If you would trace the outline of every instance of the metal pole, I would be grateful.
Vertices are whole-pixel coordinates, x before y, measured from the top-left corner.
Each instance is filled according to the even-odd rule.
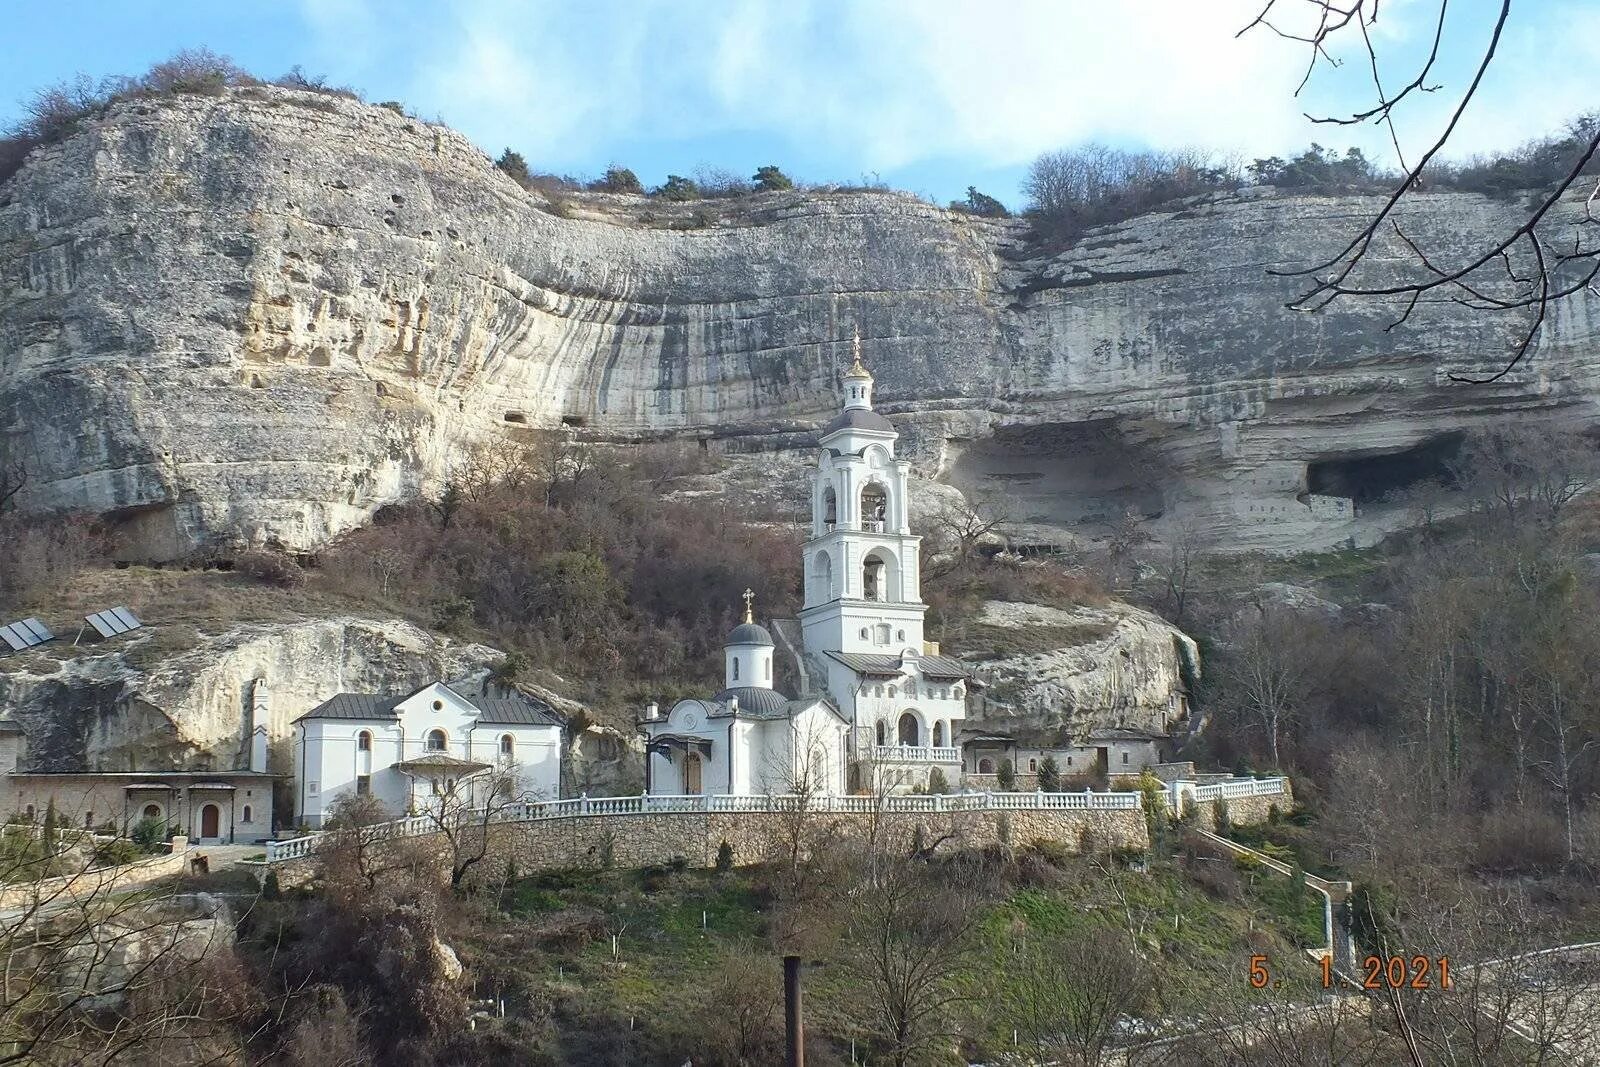
[[[786,1024],[786,1067],[804,1067],[803,1026],[803,1012],[801,978],[801,958],[797,955],[787,955],[783,958]]]

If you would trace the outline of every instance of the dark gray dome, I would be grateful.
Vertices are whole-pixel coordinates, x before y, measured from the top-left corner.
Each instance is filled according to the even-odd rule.
[[[737,698],[741,712],[764,716],[784,714],[788,709],[789,699],[774,689],[750,686],[726,689],[715,694],[714,700],[725,702],[731,698]]]
[[[846,408],[823,430],[823,436],[848,428],[892,433],[896,432],[892,423],[884,416],[870,409]]]
[[[730,633],[725,641],[725,645],[758,645],[770,647],[774,647],[774,642],[769,632],[763,627],[752,622],[747,622],[739,625]]]

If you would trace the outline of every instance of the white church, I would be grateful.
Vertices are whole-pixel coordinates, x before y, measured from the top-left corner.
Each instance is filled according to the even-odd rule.
[[[754,621],[747,590],[746,621],[731,632],[725,645],[725,688],[708,699],[681,699],[663,719],[652,704],[641,724],[647,743],[647,788],[651,794],[750,793],[837,795],[860,789],[902,791],[926,786],[935,768],[952,788],[962,780],[961,752],[956,742],[973,680],[965,666],[923,639],[925,607],[920,597],[920,538],[910,532],[907,493],[908,462],[895,458],[897,433],[888,419],[872,409],[873,378],[862,363],[857,338],[855,358],[844,378],[844,409],[822,432],[813,485],[812,532],[804,547],[804,604],[799,617],[804,648],[799,665],[803,695],[793,700],[773,689],[773,636]]]

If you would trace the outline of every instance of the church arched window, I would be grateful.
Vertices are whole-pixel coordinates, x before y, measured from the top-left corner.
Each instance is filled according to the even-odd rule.
[[[764,669],[765,681],[772,681],[772,663],[770,659],[765,661]]]
[[[371,751],[372,743],[372,734],[368,731],[363,730],[357,734],[358,751],[367,752]]]
[[[941,720],[935,723],[932,735],[932,745],[936,747],[941,747],[945,746],[945,723]]]
[[[434,729],[427,732],[425,745],[428,751],[445,751],[447,746],[447,735],[443,729]]]
[[[514,755],[514,739],[512,735],[508,733],[501,736],[499,746],[500,752],[503,757],[509,758]]]
[[[824,491],[823,498],[823,520],[825,530],[833,530],[837,522],[837,496],[832,486],[827,486]]]
[[[876,724],[875,731],[876,745],[883,746],[886,742],[886,725],[883,720],[879,720]]]
[[[986,757],[978,760],[978,773],[983,774],[990,774],[994,773],[994,763],[992,759]]]
[[[891,685],[889,688],[889,699],[892,700],[894,699],[894,686]]]
[[[869,629],[866,627],[862,627],[860,630],[860,638],[865,640],[869,638]]]
[[[905,640],[905,631],[902,629],[897,630],[897,635],[896,640],[903,643]]]
[[[878,624],[876,628],[876,643],[882,645],[887,645],[889,641],[890,628],[888,624]]]
[[[736,681],[740,679],[740,661],[737,656],[732,659],[732,679]]]

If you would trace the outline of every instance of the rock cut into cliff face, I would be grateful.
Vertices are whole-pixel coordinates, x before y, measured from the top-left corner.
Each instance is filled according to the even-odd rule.
[[[688,206],[590,194],[554,202],[516,186],[459,134],[387,110],[311,93],[257,87],[117,105],[66,142],[40,149],[0,191],[0,457],[27,463],[26,507],[89,509],[118,523],[134,556],[173,559],[205,546],[269,542],[304,550],[367,520],[377,507],[430,490],[471,441],[552,427],[615,442],[683,434],[738,453],[806,452],[837,403],[837,378],[857,325],[888,411],[921,475],[969,491],[999,488],[1018,520],[1043,532],[1096,529],[1129,509],[1162,526],[1197,524],[1214,543],[1284,550],[1365,537],[1389,521],[1345,476],[1510,414],[1590,419],[1595,395],[1595,297],[1563,303],[1526,368],[1488,387],[1459,386],[1447,373],[1496,366],[1515,322],[1425,305],[1406,329],[1384,333],[1392,308],[1348,303],[1312,317],[1283,310],[1295,284],[1265,272],[1315,261],[1375,205],[1370,199],[1249,195],[1186,203],[1089,234],[1058,255],[1032,248],[1023,223],[968,218],[902,195],[778,193]],[[1465,252],[1510,220],[1518,207],[1460,193],[1417,198],[1407,228]]]

